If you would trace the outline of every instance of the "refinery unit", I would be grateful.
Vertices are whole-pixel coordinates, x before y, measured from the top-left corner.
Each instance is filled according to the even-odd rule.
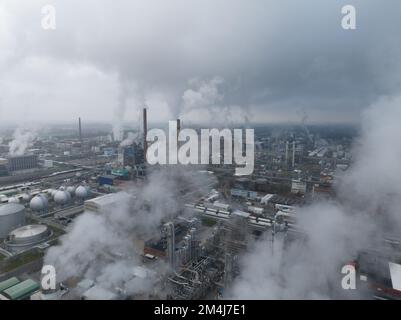
[[[116,141],[107,133],[85,134],[83,121],[79,117],[77,134],[66,137],[41,137],[26,154],[10,156],[4,151],[0,157],[0,299],[105,299],[222,299],[241,272],[241,257],[251,243],[268,234],[272,243],[277,236],[288,242],[304,240],[306,236],[297,224],[297,216],[302,207],[318,198],[329,198],[335,195],[332,187],[338,172],[346,170],[351,162],[350,141],[345,138],[326,140],[304,128],[286,131],[279,137],[260,130],[256,135],[255,171],[252,175],[243,177],[235,176],[233,165],[210,165],[197,171],[214,179],[201,196],[194,196],[188,185],[182,187],[180,194],[182,203],[173,215],[156,222],[156,232],[151,235],[139,231],[131,235],[134,249],[131,253],[101,252],[101,258],[115,264],[122,259],[129,265],[126,277],[118,286],[106,287],[96,279],[77,275],[59,282],[54,290],[40,289],[40,269],[44,263],[44,257],[49,249],[60,244],[63,235],[67,234],[77,218],[83,214],[102,215],[128,203],[128,210],[133,210],[137,195],[129,192],[133,186],[146,189],[147,180],[154,169],[145,164],[147,121],[147,112],[144,108],[142,130],[130,135],[123,141]],[[368,255],[361,253],[359,260],[360,272],[373,273],[382,271],[364,270],[364,262]],[[148,212],[153,203],[146,203],[139,209]],[[177,127],[181,129],[182,123],[177,119]],[[387,277],[384,285],[391,287]],[[144,289],[132,291],[135,286]],[[395,290],[388,294],[393,298]]]

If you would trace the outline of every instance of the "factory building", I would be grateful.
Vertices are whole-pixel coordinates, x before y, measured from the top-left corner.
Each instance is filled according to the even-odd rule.
[[[8,174],[8,160],[4,158],[0,158],[0,177],[3,176],[7,176]]]
[[[5,238],[8,234],[8,233],[16,228],[25,224],[25,207],[22,205],[14,203],[8,203],[6,204],[0,205],[0,238]]]
[[[124,167],[128,166],[133,167],[144,162],[144,154],[143,149],[139,146],[135,144],[129,146],[123,147],[120,148],[118,154],[118,161],[120,165]]]
[[[249,213],[237,210],[235,210],[230,217],[226,222],[224,226],[225,230],[225,259],[224,282],[225,287],[227,287],[231,284],[233,280],[239,273],[238,257],[240,253],[246,249],[248,238],[247,240],[248,232],[248,224],[247,220],[249,217]]]
[[[103,211],[103,212],[108,210],[112,211],[116,209],[115,208],[129,200],[132,197],[128,194],[123,192],[118,192],[120,193],[115,193],[103,195],[86,201],[84,203],[85,210],[98,213]]]
[[[306,192],[307,186],[306,182],[301,180],[302,179],[293,179],[292,181],[291,188],[291,192],[295,194],[299,194],[304,195]]]
[[[8,170],[12,172],[15,171],[33,169],[38,167],[38,156],[33,154],[29,155],[15,156],[8,157]]]
[[[174,226],[173,222],[169,222],[164,225],[164,228],[163,232],[165,233],[167,241],[167,256],[170,266],[174,271],[175,267],[175,233]]]
[[[112,175],[103,175],[98,178],[98,181],[99,185],[114,185],[114,180],[118,179],[117,178],[116,176]]]
[[[253,200],[257,199],[258,195],[258,193],[254,191],[232,188],[230,191],[232,197],[235,198],[249,199]]]

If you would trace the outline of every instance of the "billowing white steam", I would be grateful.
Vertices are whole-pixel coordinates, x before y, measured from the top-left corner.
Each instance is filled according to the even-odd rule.
[[[23,155],[28,148],[31,147],[36,137],[36,133],[29,131],[23,131],[22,129],[18,128],[14,131],[13,135],[13,139],[9,144],[9,154],[12,156]]]
[[[124,117],[126,112],[127,94],[128,94],[127,90],[127,86],[121,79],[120,81],[120,86],[117,106],[115,110],[114,109],[113,130],[113,140],[116,141],[122,141],[123,137],[123,129]]]
[[[228,125],[227,124],[233,125],[236,122],[243,122],[248,123],[252,115],[249,108],[245,106],[231,105],[225,101],[225,93],[224,89],[225,81],[222,77],[216,76],[209,80],[194,79],[190,80],[188,84],[190,88],[185,91],[182,96],[182,102],[181,111],[179,117],[185,119],[196,119],[200,118],[205,119],[212,123]]]
[[[297,212],[300,227],[304,229],[309,239],[304,242],[294,242],[283,251],[283,242],[278,236],[272,249],[271,235],[267,235],[265,239],[255,244],[254,250],[242,257],[243,270],[227,294],[228,297],[248,299],[304,299],[344,297],[345,291],[341,289],[341,267],[353,258],[358,249],[365,248],[386,234],[399,232],[401,224],[401,185],[399,180],[401,169],[401,127],[399,123],[401,116],[401,97],[391,100],[383,100],[371,107],[364,113],[361,136],[354,149],[355,161],[350,169],[345,173],[337,187],[339,195],[338,200],[332,203],[316,203]]]
[[[193,87],[185,91],[182,97],[183,107],[181,111],[181,115],[184,115],[194,110],[204,109],[209,111],[212,115],[216,113],[215,108],[222,102],[223,96],[219,91],[219,86],[224,82],[222,78],[216,77],[208,81],[201,81],[198,79],[194,79],[189,82],[189,86]]]
[[[134,133],[132,132],[128,132],[127,137],[120,143],[120,147],[124,147],[132,145],[135,141],[135,143],[139,142],[140,136],[138,132]]]
[[[99,213],[86,212],[75,220],[69,232],[61,238],[61,245],[50,248],[45,258],[45,263],[55,265],[59,282],[73,276],[83,277],[91,279],[104,288],[113,290],[117,287],[124,287],[128,294],[133,294],[146,291],[153,286],[156,277],[151,277],[146,280],[133,279],[132,270],[138,264],[139,254],[142,250],[136,244],[138,240],[144,240],[160,235],[160,224],[174,216],[182,209],[184,201],[190,201],[190,198],[184,200],[181,196],[182,189],[187,189],[192,192],[194,197],[198,196],[197,192],[202,193],[208,184],[210,178],[196,172],[184,169],[168,167],[162,170],[155,171],[149,175],[148,180],[142,185],[132,187],[129,191],[116,194],[119,199],[118,204]],[[157,271],[161,275],[165,267],[162,263]]]

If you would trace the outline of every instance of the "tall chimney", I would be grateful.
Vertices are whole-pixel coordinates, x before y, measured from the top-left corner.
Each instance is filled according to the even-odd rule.
[[[148,132],[147,125],[147,109],[145,108],[143,108],[143,125],[144,135],[144,139],[143,143],[144,151],[145,162],[146,162],[147,148],[147,139],[146,141],[147,135],[147,130]]]
[[[285,153],[285,164],[288,168],[289,152],[289,143],[287,140],[286,144]]]
[[[81,119],[79,116],[79,140],[82,141],[82,128],[81,123]]]
[[[177,124],[177,142],[178,140],[178,136],[180,132],[181,128],[181,120],[179,119],[176,120]]]
[[[296,144],[294,140],[293,142],[293,148],[292,152],[293,150],[292,159],[292,167],[295,168],[295,158]]]

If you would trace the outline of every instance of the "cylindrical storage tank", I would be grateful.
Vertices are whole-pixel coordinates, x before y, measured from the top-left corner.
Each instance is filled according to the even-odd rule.
[[[9,204],[0,205],[0,238],[5,238],[11,230],[13,230],[16,228],[25,224],[25,207],[22,205],[14,203],[7,203]]]
[[[10,251],[14,252],[18,252],[29,249],[33,246],[45,241],[52,235],[52,231],[45,225],[27,225],[16,229],[9,233],[9,234],[5,241],[6,248]]]
[[[46,238],[49,234],[49,230],[47,226],[45,225],[28,225],[20,227],[14,230],[8,235],[10,240],[12,240],[13,243],[18,244],[31,244],[39,242]]]

